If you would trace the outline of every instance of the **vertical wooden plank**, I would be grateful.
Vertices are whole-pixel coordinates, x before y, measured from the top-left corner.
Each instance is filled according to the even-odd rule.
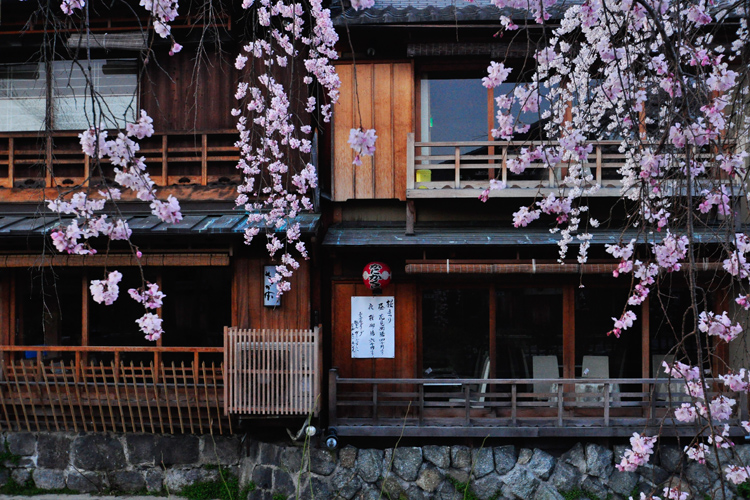
[[[82,366],[81,372],[80,373],[82,380],[83,385],[86,398],[86,406],[88,407],[90,414],[90,418],[92,426],[94,432],[98,432],[97,431],[96,419],[94,415],[94,407],[91,400],[89,388],[88,377],[88,370],[86,366]],[[99,406],[99,412],[101,416],[101,407],[99,399],[97,393],[97,403]]]
[[[15,177],[14,172],[15,161],[14,156],[15,151],[14,148],[14,138],[10,137],[9,140],[9,154],[8,169],[8,173],[9,187],[13,188],[14,184]]]
[[[355,76],[355,98],[353,115],[354,119],[354,128],[360,126],[365,130],[373,127],[373,87],[374,81],[373,74],[374,64],[358,64],[354,66]],[[362,165],[354,166],[354,197],[358,199],[372,199],[374,194],[373,189],[373,156],[361,156]]]
[[[191,434],[195,434],[192,412],[193,405],[190,404],[190,396],[189,398],[190,390],[189,385],[188,385],[184,361],[181,361],[181,368],[183,389],[185,396],[186,407],[188,415],[189,425]]]
[[[115,352],[115,360],[111,364],[114,390],[119,416],[117,422],[121,424],[123,432],[127,432],[127,424],[126,415],[123,409],[119,386],[121,378],[120,370],[121,368],[118,352]]]
[[[415,132],[414,122],[415,104],[414,73],[413,62],[407,63],[397,63],[393,65],[393,133],[392,137],[393,145],[394,187],[394,194],[400,201],[405,201],[407,184],[406,168],[407,160],[407,144],[406,140],[407,134]]]
[[[205,360],[201,365],[203,378],[203,385],[205,396],[206,407],[207,413],[207,419],[211,428],[213,428],[211,413],[210,401],[208,389],[208,381],[205,364]]]
[[[28,395],[32,414],[35,425],[37,431],[40,431],[41,429],[38,422],[37,413],[34,403],[34,397],[29,384],[29,379],[25,368],[25,364],[21,361],[22,375],[26,386],[26,390]],[[37,354],[37,358],[41,357],[42,353],[38,351]],[[45,374],[45,383],[46,381],[46,370],[43,370],[42,374]],[[24,414],[25,412],[25,404],[24,406]],[[58,422],[55,420],[56,426]],[[27,429],[28,427],[28,420],[27,422]],[[41,404],[41,397],[40,402]]]
[[[12,378],[14,382],[16,390],[15,393],[20,399],[21,397],[21,393],[18,382],[18,377],[15,369],[13,357],[10,361],[11,367]],[[21,420],[18,411],[17,406],[11,398],[11,402],[17,428],[19,431],[21,428]],[[12,396],[12,391],[9,384],[8,390],[9,394]],[[24,419],[26,419],[25,410],[24,408]],[[50,429],[48,424],[47,430],[49,431]],[[28,423],[27,425],[27,431],[28,429]]]
[[[150,398],[148,391],[149,387],[153,385],[153,384],[146,381],[146,373],[145,368],[142,362],[140,362],[142,386],[147,409],[148,421],[150,425],[151,432],[154,433],[155,432],[154,425],[154,419],[152,414]]]
[[[511,387],[511,421],[514,426],[517,425],[517,409],[518,405],[517,398],[517,384],[514,382]]]
[[[117,432],[117,427],[115,421],[114,412],[112,407],[109,388],[109,384],[107,380],[106,371],[104,366],[103,361],[100,361],[99,366],[102,377],[102,383],[104,390],[104,397],[105,397],[110,418],[111,428],[113,432]]]
[[[229,339],[229,327],[225,326],[223,330],[223,343],[224,349],[223,354],[224,366],[227,367],[227,373],[225,373],[224,396],[224,410],[225,414],[229,414],[231,395],[231,391],[234,389],[233,384],[229,383],[233,366],[229,363],[229,359],[232,359],[232,345]],[[198,379],[197,372],[198,363],[193,363],[193,374],[196,387]],[[199,401],[196,397],[196,403]]]
[[[460,166],[461,168],[460,155],[461,155],[459,147],[455,147],[454,152],[454,185],[455,189],[460,189],[461,185],[460,174]]]
[[[126,367],[124,364],[120,366],[121,373],[120,380],[122,381],[125,400],[128,413],[130,420],[130,424],[132,432],[137,432],[137,428],[135,416],[132,406],[132,402],[128,385],[128,379]],[[130,369],[131,378],[134,378],[132,368],[132,360],[131,363],[131,371]],[[136,394],[136,405],[137,403],[137,392]]]
[[[200,401],[200,394],[198,390],[198,380],[199,376],[198,371],[198,361],[194,359],[191,366],[192,378],[193,381],[192,386],[195,400],[194,407],[197,413],[198,425],[198,430],[203,429]],[[226,390],[224,393],[225,402],[224,400],[224,408],[227,409],[227,401]],[[224,377],[224,386],[229,385],[226,377]],[[228,414],[225,409],[225,414]],[[226,367],[226,364],[222,365]]]
[[[207,173],[208,168],[207,151],[208,146],[207,141],[207,134],[203,133],[201,136],[201,185],[206,187],[207,183]]]
[[[82,370],[80,364],[80,357],[77,355],[75,363],[76,363],[72,373],[76,399],[77,400],[79,412],[81,419],[84,432],[88,432],[87,423],[88,419],[83,407],[84,406],[82,400],[80,388],[80,379]],[[80,353],[76,350],[76,354]],[[88,407],[88,400],[87,405]]]
[[[66,369],[63,361],[60,362],[60,367],[63,379],[62,382],[65,388],[65,393],[68,400],[68,406],[70,410],[71,419],[73,424],[74,431],[78,433],[78,426],[73,402],[73,398],[71,397],[70,386],[67,379]],[[74,370],[74,365],[70,368]],[[81,415],[83,421],[84,420],[83,415]]]
[[[563,378],[575,378],[575,298],[573,284],[566,284],[563,288]],[[565,391],[572,391],[572,388],[566,388]]]
[[[215,374],[216,374],[216,370],[214,365],[212,361],[212,368],[211,372],[214,391],[214,397],[216,405],[216,412],[217,420],[219,424],[219,433],[223,434],[222,421],[220,410],[218,394],[217,382]]]
[[[135,367],[132,360],[130,362],[130,369],[133,393],[134,403],[136,407],[138,416],[138,422],[141,433],[146,433],[145,429],[141,405],[142,407],[142,402],[140,399],[140,395],[139,386],[145,389],[146,383],[143,379],[140,384],[138,384]],[[137,432],[135,422],[133,428],[135,432]],[[128,397],[127,387],[126,385],[126,397]]]
[[[340,97],[334,108],[333,129],[333,158],[332,181],[333,197],[334,201],[345,201],[354,197],[354,167],[352,163],[355,154],[348,143],[350,130],[360,125],[353,120],[354,90],[353,78],[354,74],[354,67],[350,64],[338,64],[336,68],[341,82]]]
[[[99,414],[101,421],[102,432],[106,431],[106,418],[104,410],[101,401],[99,390],[98,381],[96,375],[96,365],[92,363],[90,366],[91,374],[93,378],[93,383],[94,389],[99,411]]]
[[[378,136],[374,158],[374,184],[373,197],[377,199],[389,199],[394,198],[394,184],[393,115],[394,111],[393,100],[393,66],[390,62],[383,64],[374,64],[374,89],[373,93],[374,127]]]
[[[170,434],[174,434],[173,420],[172,417],[170,398],[167,383],[166,368],[163,363],[160,365],[160,369],[162,380],[163,388],[162,392],[164,396],[170,433]]]

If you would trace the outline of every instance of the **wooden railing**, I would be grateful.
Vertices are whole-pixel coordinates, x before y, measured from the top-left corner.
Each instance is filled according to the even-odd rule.
[[[224,365],[226,369],[225,399],[225,413],[252,415],[305,415],[318,413],[318,400],[320,392],[320,349],[319,328],[311,330],[241,330],[234,328],[225,328],[224,341]]]
[[[690,399],[681,391],[684,381],[659,379],[534,379],[382,379],[340,378],[335,368],[329,372],[329,425],[336,428],[339,435],[472,436],[476,437],[495,436],[628,436],[635,432],[658,430],[664,435],[694,435],[699,431],[694,424],[684,424],[673,418],[674,409]],[[748,418],[747,393],[732,396],[738,401],[738,413],[731,421],[735,424]],[[549,384],[550,392],[533,392],[532,385]],[[742,433],[741,427],[732,431]],[[707,392],[710,398],[717,393]],[[713,379],[709,383],[715,388]]]
[[[102,172],[94,168],[90,159],[82,153],[77,133],[71,132],[56,132],[48,136],[26,133],[0,133],[0,187],[32,188],[47,187],[74,187],[90,182],[95,183],[103,176],[110,179],[114,177],[113,168],[106,160],[102,160]],[[239,174],[235,167],[239,159],[239,153],[234,144],[237,139],[237,132],[233,130],[206,132],[185,132],[159,133],[139,141],[140,147],[137,156],[143,156],[152,180],[159,186],[186,185],[198,185],[203,186],[236,184],[239,180]]]
[[[495,141],[416,142],[414,134],[407,134],[407,153],[406,198],[476,198],[489,186],[489,179],[500,179],[507,185],[506,189],[491,192],[489,196],[510,197],[534,196],[539,190],[543,193],[561,186],[568,164],[562,163],[555,169],[546,168],[541,161],[534,162],[521,174],[514,174],[508,170],[508,161],[517,158],[523,148],[532,149],[543,143],[539,141],[512,142]],[[620,141],[591,141],[592,150],[583,166],[585,174],[592,174],[592,183],[602,186],[593,196],[621,196],[621,175],[616,171],[625,164],[625,154],[619,151]]]
[[[232,433],[232,422],[223,412],[223,366],[219,363],[205,360],[207,356],[219,356],[223,348],[153,347],[113,347],[3,346],[0,361],[0,428],[4,431],[96,431],[170,433]],[[154,362],[133,361],[136,356],[153,358]],[[181,356],[188,358],[180,361],[164,361],[164,357],[176,358]]]

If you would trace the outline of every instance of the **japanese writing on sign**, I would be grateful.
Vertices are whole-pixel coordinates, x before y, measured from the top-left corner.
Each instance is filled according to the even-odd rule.
[[[368,296],[366,297],[351,297],[351,352],[352,358],[395,358],[395,301],[393,296]]]

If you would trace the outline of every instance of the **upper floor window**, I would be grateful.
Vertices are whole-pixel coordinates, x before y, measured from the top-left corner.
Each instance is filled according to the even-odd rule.
[[[138,107],[137,98],[138,80],[136,59],[123,59],[109,60],[102,59],[87,61],[53,61],[30,64],[0,64],[0,131],[37,131],[45,129],[45,120],[48,116],[50,128],[56,130],[81,130],[93,125],[94,117],[107,128],[123,128],[126,121],[134,121]],[[88,79],[83,68],[90,66],[92,71]]]

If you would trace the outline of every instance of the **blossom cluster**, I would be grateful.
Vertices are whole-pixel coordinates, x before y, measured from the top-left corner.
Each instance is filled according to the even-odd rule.
[[[118,133],[115,139],[109,139],[108,131],[96,128],[90,129],[79,134],[80,143],[84,153],[95,160],[108,159],[114,165],[115,181],[121,188],[132,190],[136,198],[149,203],[151,213],[166,223],[176,223],[183,219],[179,203],[171,194],[166,200],[158,200],[154,184],[146,170],[144,158],[135,156],[140,148],[136,141],[152,135],[154,131],[152,120],[143,109],[136,123],[128,123],[124,132]],[[122,195],[120,188],[106,185],[98,193],[99,197],[94,198],[85,192],[75,192],[68,200],[63,196],[47,201],[47,208],[59,214],[73,216],[69,219],[61,219],[61,224],[50,233],[54,247],[60,252],[79,255],[94,254],[98,251],[89,241],[102,235],[112,240],[124,240],[129,242],[132,232],[123,218],[109,219],[108,214],[98,214],[105,209],[106,203],[120,200]],[[111,271],[105,280],[92,280],[90,288],[93,299],[98,303],[110,305],[118,298],[119,292],[118,284],[122,278],[120,271]],[[148,309],[160,308],[163,295],[155,284],[148,284],[140,291],[130,289],[129,294]],[[162,335],[161,320],[152,313],[147,313],[136,322],[149,340],[156,340]],[[138,250],[135,257],[140,258],[142,254]]]
[[[318,111],[325,122],[331,117],[331,104],[338,100],[340,81],[331,61],[338,57],[335,46],[339,38],[333,27],[329,10],[324,8],[321,0],[311,0],[305,9],[300,3],[264,0],[259,1],[245,0],[242,6],[254,13],[266,36],[246,43],[235,61],[235,67],[244,74],[235,94],[238,104],[231,112],[237,119],[238,140],[236,144],[242,154],[237,166],[242,173],[244,181],[238,188],[237,205],[244,208],[249,216],[244,240],[249,245],[262,230],[267,236],[266,248],[271,258],[281,251],[281,260],[274,278],[280,294],[290,289],[289,279],[299,264],[295,256],[308,258],[307,252],[296,217],[302,212],[314,208],[308,191],[317,187],[317,171],[310,158],[312,150],[312,128],[296,111],[293,103],[302,102],[307,113]],[[358,149],[357,156],[372,154],[376,137],[374,131],[368,130],[352,140]],[[316,82],[325,94],[322,99],[296,84],[300,79],[313,90]],[[364,8],[372,5],[372,0],[361,0],[352,4],[354,8]],[[299,60],[302,67],[289,65],[289,61]]]
[[[375,151],[375,143],[377,136],[374,129],[363,130],[361,127],[356,129],[351,129],[348,142],[355,153],[353,164],[358,166],[362,165],[361,156],[372,156]]]

